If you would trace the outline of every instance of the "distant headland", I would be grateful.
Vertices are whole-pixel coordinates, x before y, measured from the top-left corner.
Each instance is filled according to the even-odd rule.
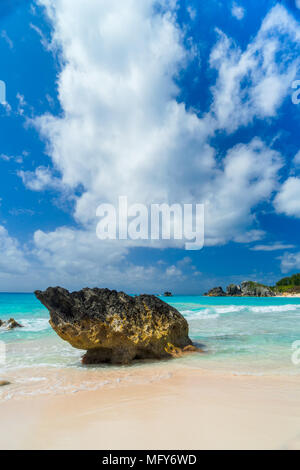
[[[287,296],[300,296],[300,272],[290,277],[286,277],[277,282],[275,286],[269,286],[253,281],[245,281],[240,284],[241,285],[231,284],[227,287],[225,292],[222,287],[215,287],[204,294],[205,296],[216,297],[241,297],[245,296],[250,297],[264,297]]]

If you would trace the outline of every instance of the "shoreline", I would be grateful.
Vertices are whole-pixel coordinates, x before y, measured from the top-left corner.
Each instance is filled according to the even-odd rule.
[[[160,449],[300,449],[300,369],[291,362],[292,342],[296,336],[300,338],[299,320],[300,304],[298,300],[270,301],[265,298],[249,299],[245,298],[208,300],[187,298],[180,298],[180,308],[186,315],[194,341],[202,341],[206,346],[206,353],[202,355],[195,354],[167,361],[138,361],[128,366],[113,366],[105,365],[97,367],[80,366],[80,357],[83,352],[76,350],[53,334],[45,320],[37,316],[36,323],[27,322],[28,334],[25,328],[4,334],[3,338],[8,340],[7,353],[8,362],[2,378],[11,381],[11,385],[0,388],[1,439],[0,449],[97,449],[101,450]],[[278,341],[277,337],[286,331],[293,332],[283,341]],[[285,310],[281,305],[289,305]]]
[[[179,369],[171,372],[166,367],[166,374],[159,380],[146,383],[121,383],[114,387],[105,387],[96,391],[87,391],[59,396],[42,396],[4,402],[0,403],[1,420],[0,425],[1,434],[0,449],[118,449],[122,450],[141,449],[266,449],[300,449],[300,405],[298,400],[300,389],[300,377],[261,377],[214,374],[203,370]],[[135,371],[135,376],[139,376],[140,372]]]
[[[298,294],[294,294],[285,293],[281,294],[278,294],[274,297],[283,298],[281,297],[286,298],[300,298],[300,293]]]
[[[212,298],[254,298],[263,299],[282,298],[300,298],[300,293],[294,293],[296,294],[290,293],[284,293],[280,294],[277,294],[273,296],[247,296],[231,295],[219,296],[207,295],[203,295],[203,297]]]

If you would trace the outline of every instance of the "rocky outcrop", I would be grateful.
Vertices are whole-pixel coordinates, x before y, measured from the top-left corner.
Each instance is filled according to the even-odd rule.
[[[241,296],[242,290],[241,291],[241,286],[233,284],[231,284],[227,287],[226,292],[228,296]]]
[[[17,322],[12,318],[10,320],[4,321],[0,320],[0,327],[6,328],[6,329],[10,330],[16,328],[22,328],[23,326]]]
[[[12,384],[10,382],[6,381],[0,380],[0,388],[2,386],[6,386]]]
[[[218,287],[211,289],[207,294],[206,292],[205,296],[216,297],[226,296],[226,294],[222,288],[223,287]]]
[[[223,296],[237,296],[242,297],[240,296],[261,297],[272,297],[276,295],[274,291],[269,287],[263,285],[256,282],[250,281],[244,281],[240,285],[230,284],[227,288],[225,293],[221,287],[217,287],[212,289],[205,295],[208,296],[214,296],[218,297]]]
[[[271,297],[275,296],[275,294],[272,289],[268,287],[258,283],[251,281],[246,281],[241,283],[241,295],[244,296],[266,297]]]
[[[164,295],[164,297],[172,297],[172,293],[170,292],[165,292]]]
[[[127,364],[134,359],[176,357],[186,352],[198,350],[193,346],[188,334],[188,323],[178,311],[155,296],[143,295],[132,297],[122,292],[112,291],[108,289],[86,288],[78,292],[71,293],[63,288],[49,288],[44,292],[36,291],[35,295],[50,312],[50,325],[62,339],[69,342],[73,347],[87,351],[83,358],[83,363],[88,364],[106,362]]]

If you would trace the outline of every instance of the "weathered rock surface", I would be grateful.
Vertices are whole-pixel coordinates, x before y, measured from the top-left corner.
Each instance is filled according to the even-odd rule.
[[[271,297],[276,295],[274,291],[270,288],[256,282],[250,281],[245,281],[238,285],[232,284],[227,287],[226,294],[221,287],[217,287],[212,289],[205,295],[208,296],[240,296],[263,297]]]
[[[251,281],[246,281],[241,283],[241,295],[244,296],[268,297],[272,297],[276,294],[268,287],[258,283]]]
[[[83,363],[88,364],[105,362],[120,363],[128,363],[134,359],[176,357],[187,351],[196,350],[188,336],[188,323],[178,311],[155,296],[143,295],[132,297],[122,292],[112,291],[108,289],[86,288],[78,292],[69,293],[66,289],[58,287],[50,288],[43,292],[36,290],[35,295],[50,312],[50,325],[62,339],[69,342],[73,347],[87,351],[83,358]]]
[[[12,318],[10,320],[4,321],[0,320],[0,327],[3,327],[10,330],[16,328],[22,328],[23,326],[17,322]]]
[[[212,297],[226,296],[226,294],[223,290],[222,287],[217,287],[212,289],[206,294],[204,295]]]
[[[239,285],[231,284],[227,287],[226,291],[228,296],[241,296],[242,293],[241,288]]]

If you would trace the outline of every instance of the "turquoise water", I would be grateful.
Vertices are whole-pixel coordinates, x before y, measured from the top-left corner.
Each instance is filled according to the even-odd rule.
[[[168,302],[183,314],[188,321],[190,328],[190,333],[192,340],[205,344],[207,353],[203,362],[217,369],[230,372],[255,374],[259,375],[270,374],[291,374],[296,375],[300,374],[300,366],[296,366],[291,359],[293,351],[292,346],[294,342],[300,340],[300,298],[255,298],[249,297],[237,298],[175,297]]]
[[[189,322],[191,340],[205,345],[205,355],[196,354],[172,361],[172,365],[211,370],[228,373],[262,375],[296,375],[300,373],[300,367],[293,364],[291,359],[293,342],[300,340],[300,298],[215,298],[184,296],[177,296],[165,300],[180,311]],[[0,328],[0,342],[6,346],[6,361],[0,361],[0,377],[9,379],[21,386],[35,383],[49,383],[49,371],[52,371],[51,387],[55,390],[55,384],[61,381],[61,388],[65,387],[61,371],[66,382],[75,370],[78,383],[84,378],[89,385],[91,369],[81,366],[80,359],[82,352],[74,349],[55,335],[48,322],[49,318],[48,312],[32,294],[0,294],[0,319],[4,320],[13,317],[25,327],[10,331]],[[103,378],[108,370],[108,366],[102,366],[94,373],[98,374],[101,369]],[[141,363],[133,367],[148,367]],[[99,374],[92,379],[99,380]],[[120,370],[120,368],[110,368],[110,370]]]

